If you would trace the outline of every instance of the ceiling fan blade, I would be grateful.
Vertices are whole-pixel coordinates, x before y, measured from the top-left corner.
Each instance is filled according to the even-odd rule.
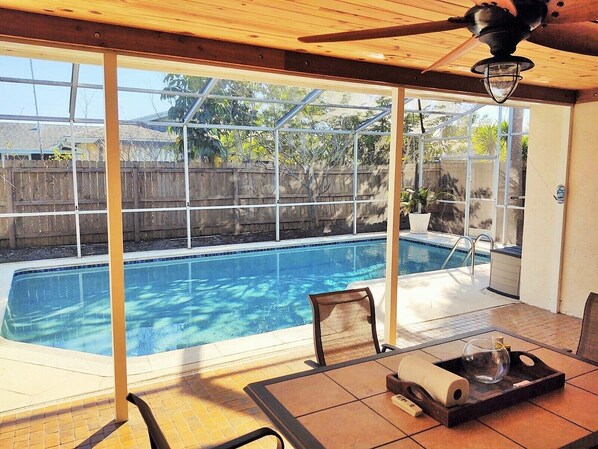
[[[433,70],[437,68],[448,64],[453,61],[457,59],[464,54],[477,47],[481,43],[476,36],[473,36],[454,49],[449,53],[421,72],[424,73]]]
[[[414,35],[445,31],[467,27],[471,23],[463,18],[452,18],[447,20],[431,22],[426,22],[418,24],[404,25],[362,30],[306,36],[300,37],[298,40],[302,42],[309,43],[335,42],[370,39]]]
[[[513,16],[517,16],[518,12],[517,9],[512,0],[472,0],[474,4],[481,7],[487,5],[493,5],[508,10]]]
[[[549,24],[581,22],[588,22],[598,20],[598,2],[595,0],[572,0],[566,1],[550,0],[547,3],[548,11],[545,19],[545,23]]]
[[[539,27],[534,30],[528,39],[528,41],[547,47],[570,52],[594,56],[598,56],[598,39],[595,38],[598,34],[598,23],[588,22],[586,23],[579,23],[561,24],[557,26],[551,26]]]

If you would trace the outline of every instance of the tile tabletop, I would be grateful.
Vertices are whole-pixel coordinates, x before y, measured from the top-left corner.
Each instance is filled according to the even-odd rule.
[[[498,330],[478,332],[479,336],[488,337],[502,332],[507,343],[515,350],[530,351],[552,368],[565,374],[566,382],[564,388],[540,395],[449,428],[427,415],[415,418],[394,406],[391,401],[393,394],[386,389],[386,376],[396,371],[401,359],[408,354],[415,354],[432,362],[458,357],[466,341],[477,336],[472,333],[406,350],[380,354],[366,358],[248,385],[245,389],[285,435],[296,449],[441,449],[445,448],[478,449],[506,449],[589,448],[598,444],[598,365],[581,360],[573,355]],[[574,441],[576,446],[567,446]]]

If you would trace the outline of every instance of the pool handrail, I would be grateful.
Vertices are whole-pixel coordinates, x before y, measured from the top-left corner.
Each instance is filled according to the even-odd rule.
[[[468,252],[463,261],[467,260],[467,258],[471,256],[470,270],[472,275],[476,274],[475,273],[475,265],[476,245],[478,241],[482,238],[486,239],[490,244],[491,251],[494,247],[494,240],[489,234],[485,233],[481,233],[474,239],[469,236],[461,236],[457,239],[447,257],[443,263],[440,269],[444,269],[451,257],[457,249],[458,246],[461,240],[467,240],[470,244],[470,248]]]

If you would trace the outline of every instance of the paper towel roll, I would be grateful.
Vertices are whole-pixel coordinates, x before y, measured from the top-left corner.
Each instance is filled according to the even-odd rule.
[[[398,368],[398,379],[413,382],[421,386],[438,402],[447,407],[463,404],[467,401],[469,394],[469,384],[468,380],[433,364],[423,359],[416,356],[410,355],[402,359]]]

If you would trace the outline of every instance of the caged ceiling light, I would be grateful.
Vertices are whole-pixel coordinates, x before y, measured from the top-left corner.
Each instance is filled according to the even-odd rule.
[[[495,102],[499,104],[503,103],[512,95],[521,79],[520,73],[534,67],[534,63],[527,58],[515,56],[509,54],[502,56],[495,56],[477,62],[470,70],[474,73],[483,75],[482,81],[486,90]]]
[[[489,46],[492,57],[477,62],[470,70],[474,73],[483,75],[483,83],[486,90],[497,104],[502,104],[512,95],[522,77],[520,73],[534,67],[534,63],[526,58],[512,55],[516,50],[517,45],[520,41],[530,36],[530,28],[517,22],[511,26],[502,28],[490,27],[485,28],[479,35],[478,39]]]

